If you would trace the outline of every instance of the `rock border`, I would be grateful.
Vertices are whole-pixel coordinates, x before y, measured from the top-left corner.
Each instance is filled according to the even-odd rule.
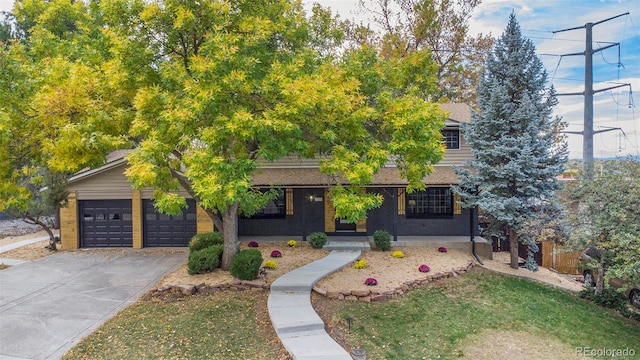
[[[398,288],[382,292],[378,292],[374,290],[329,290],[314,286],[312,290],[318,294],[330,298],[349,301],[380,302],[398,298],[413,288],[419,287],[430,282],[461,275],[471,270],[476,265],[472,260],[466,266],[432,274],[426,274],[423,279],[407,281]],[[151,289],[148,293],[151,297],[155,296],[159,296],[167,292],[179,293],[188,296],[200,293],[209,293],[232,290],[239,291],[252,291],[259,292],[271,289],[264,277],[249,281],[235,278],[229,283],[220,284],[208,286],[203,283],[198,285],[185,284],[175,285],[167,285]]]

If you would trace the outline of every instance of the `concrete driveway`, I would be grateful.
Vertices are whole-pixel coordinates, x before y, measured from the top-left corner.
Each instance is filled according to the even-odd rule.
[[[0,359],[58,359],[83,338],[116,313],[134,302],[164,276],[185,262],[187,255],[187,249],[145,249],[139,250],[125,249],[121,250],[102,250],[62,252],[34,261],[14,266],[0,271]]]

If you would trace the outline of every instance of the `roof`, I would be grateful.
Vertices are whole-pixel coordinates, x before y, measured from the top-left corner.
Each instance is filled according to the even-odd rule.
[[[254,178],[254,184],[259,185],[275,184],[309,186],[314,185],[325,185],[330,183],[328,178],[318,172],[319,159],[303,159],[286,156],[275,162],[258,161],[258,166],[262,169]],[[69,183],[73,183],[114,168],[126,162],[126,156],[134,149],[121,149],[110,152],[106,157],[104,165],[98,168],[92,169],[86,168],[75,174],[69,179]],[[438,105],[442,110],[450,112],[445,126],[455,126],[461,123],[467,123],[471,121],[472,108],[465,103],[442,103]],[[374,185],[401,185],[407,183],[399,175],[397,167],[391,162],[381,169],[374,179]],[[425,184],[449,184],[457,182],[457,177],[451,168],[447,166],[434,166],[434,172],[425,179]]]
[[[452,121],[458,123],[467,123],[471,121],[472,108],[468,105],[463,103],[442,103],[438,105],[440,106],[441,110],[448,111],[449,113],[448,121]]]

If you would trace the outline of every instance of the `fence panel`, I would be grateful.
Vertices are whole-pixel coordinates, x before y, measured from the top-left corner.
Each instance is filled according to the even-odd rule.
[[[554,262],[554,246],[553,242],[547,241],[542,244],[542,265],[543,267],[555,269],[558,273],[575,275],[579,273],[578,264],[579,266],[581,252],[577,251],[573,252],[566,252],[562,251],[563,247],[560,245],[555,245],[555,265]]]

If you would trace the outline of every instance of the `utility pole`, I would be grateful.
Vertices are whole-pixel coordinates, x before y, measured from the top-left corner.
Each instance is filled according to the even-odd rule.
[[[572,56],[581,55],[585,56],[585,83],[584,92],[580,93],[569,93],[557,94],[558,96],[571,95],[584,95],[584,116],[583,143],[583,153],[585,174],[591,178],[593,167],[593,137],[594,133],[593,126],[593,95],[596,93],[629,85],[627,84],[619,85],[594,91],[593,88],[593,54],[611,47],[620,45],[617,43],[611,44],[594,50],[592,42],[592,28],[596,25],[622,16],[629,15],[629,11],[625,13],[594,23],[589,22],[582,26],[559,30],[551,32],[554,34],[573,30],[586,29],[586,43],[584,52],[565,54],[560,56]]]

